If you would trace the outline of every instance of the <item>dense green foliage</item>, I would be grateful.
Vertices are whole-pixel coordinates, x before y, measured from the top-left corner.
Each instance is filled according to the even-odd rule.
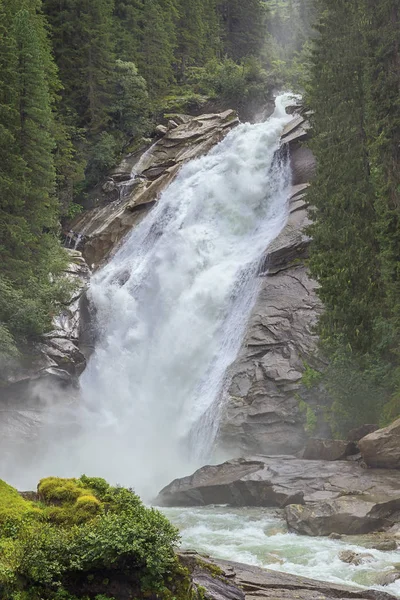
[[[174,551],[178,536],[177,531],[160,512],[145,507],[137,496],[130,490],[111,487],[103,479],[84,477],[77,479],[60,479],[52,477],[39,482],[37,501],[22,500],[17,491],[0,481],[0,596],[12,600],[74,600],[90,598],[102,599],[122,596],[127,589],[139,597],[143,596],[165,598],[180,597],[179,586],[186,586],[186,574],[179,564]]]
[[[398,2],[385,0],[378,5],[368,0],[354,2],[317,0],[321,16],[312,53],[312,66],[308,102],[315,112],[313,119],[314,136],[311,145],[318,161],[318,173],[310,193],[310,203],[316,207],[313,224],[310,230],[313,240],[310,265],[312,273],[321,284],[320,295],[327,309],[320,324],[321,337],[332,360],[326,375],[327,386],[335,401],[333,411],[336,429],[342,433],[358,423],[396,417],[400,410],[400,405],[396,399],[400,392],[398,355],[400,339],[399,287],[400,147],[400,27]]]
[[[2,260],[0,274],[0,363],[3,364],[4,357],[17,354],[15,339],[29,338],[50,326],[50,315],[62,295],[57,277],[64,264],[63,256],[57,239],[58,227],[58,201],[55,193],[56,179],[56,150],[54,105],[59,84],[43,17],[38,10],[41,3],[24,0],[2,0],[0,7],[0,249]],[[51,271],[54,279],[48,278]]]

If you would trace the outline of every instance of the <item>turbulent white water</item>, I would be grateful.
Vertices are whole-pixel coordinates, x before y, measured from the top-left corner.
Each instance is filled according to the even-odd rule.
[[[27,488],[45,474],[76,476],[84,472],[104,477],[113,482],[131,486],[148,501],[171,479],[187,474],[211,458],[211,451],[218,428],[220,406],[226,369],[236,357],[257,289],[257,269],[267,246],[280,232],[287,220],[290,174],[287,162],[277,151],[282,130],[291,118],[284,110],[291,101],[289,94],[277,97],[275,113],[266,123],[240,125],[207,155],[184,166],[175,181],[164,191],[155,208],[125,239],[118,252],[92,279],[89,294],[96,311],[98,338],[95,351],[82,378],[79,405],[65,406],[63,402],[44,412],[36,444],[20,439],[7,478],[18,486]]]
[[[380,587],[377,583],[382,575],[393,570],[400,560],[398,551],[384,552],[363,547],[363,538],[344,538],[338,541],[325,538],[312,538],[288,533],[285,522],[275,510],[255,508],[240,508],[236,509],[219,506],[212,507],[183,509],[174,508],[162,510],[175,525],[180,529],[184,548],[197,550],[215,557],[334,583],[378,588],[400,597],[400,580],[388,586]],[[370,555],[370,561],[357,566],[345,563],[338,558],[341,550],[349,550]]]
[[[280,133],[290,118],[285,112],[288,96],[280,96],[274,116],[262,125],[241,125],[209,154],[183,167],[178,177],[163,194],[154,210],[125,240],[121,248],[105,268],[93,278],[90,291],[91,300],[96,307],[100,338],[94,355],[81,381],[83,403],[86,408],[87,437],[83,436],[84,455],[79,458],[80,469],[101,473],[110,479],[132,483],[139,493],[147,497],[172,478],[181,475],[208,458],[218,423],[218,401],[225,371],[236,355],[255,290],[255,273],[264,250],[280,231],[286,221],[289,175],[285,162],[276,159]]]
[[[119,251],[91,280],[90,296],[97,312],[98,341],[96,349],[82,378],[80,406],[69,411],[52,413],[40,434],[41,448],[29,470],[29,484],[37,474],[79,475],[83,472],[106,477],[112,482],[133,486],[147,500],[173,478],[186,474],[209,459],[218,424],[218,414],[225,371],[237,354],[257,288],[255,276],[263,253],[285,224],[288,212],[287,202],[290,178],[287,162],[277,152],[281,131],[292,118],[284,112],[291,96],[283,95],[277,98],[275,113],[267,122],[255,125],[243,124],[234,130],[209,154],[184,166],[175,181],[165,190],[155,208],[125,239]]]

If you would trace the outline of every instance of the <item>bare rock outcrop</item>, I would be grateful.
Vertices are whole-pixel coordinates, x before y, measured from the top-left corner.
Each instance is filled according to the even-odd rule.
[[[295,598],[299,600],[330,600],[337,599],[394,600],[394,596],[378,590],[369,590],[309,579],[286,573],[268,570],[253,566],[198,555],[194,552],[180,552],[179,556],[181,563],[189,569],[194,588],[198,590],[198,597],[207,600],[286,600]]]
[[[245,339],[238,357],[229,370],[228,377],[230,383],[225,400],[218,441],[219,447],[232,456],[253,453],[269,454],[296,453],[304,447],[306,439],[303,423],[304,419],[299,409],[299,393],[302,388],[302,377],[305,363],[314,363],[318,340],[315,331],[318,318],[322,311],[322,305],[317,295],[317,283],[311,279],[304,263],[310,241],[303,229],[308,225],[307,202],[304,193],[308,186],[303,184],[294,188],[290,204],[290,215],[286,227],[268,248],[260,277],[260,290],[248,325]]]
[[[290,456],[255,456],[247,459],[235,459],[219,465],[203,467],[190,476],[176,480],[164,488],[156,499],[156,503],[163,506],[198,506],[216,504],[227,504],[233,506],[253,506],[285,508],[285,515],[290,528],[301,534],[319,536],[334,533],[356,535],[389,528],[399,521],[400,501],[400,481],[396,470],[363,469],[357,463],[342,461],[301,460]]]
[[[172,124],[158,133],[163,136],[145,153],[140,157],[136,154],[128,155],[113,172],[103,186],[106,197],[94,208],[80,215],[69,224],[69,233],[73,239],[81,243],[83,254],[89,264],[96,267],[106,258],[109,252],[115,248],[126,233],[144,217],[163,191],[173,180],[184,163],[204,155],[226,136],[229,131],[238,125],[239,121],[236,114],[232,109],[222,113],[202,115],[198,117],[189,117],[185,115],[175,115],[173,128]]]
[[[372,467],[391,469],[400,469],[400,418],[386,428],[380,429],[362,438],[358,443],[359,448],[366,464]]]

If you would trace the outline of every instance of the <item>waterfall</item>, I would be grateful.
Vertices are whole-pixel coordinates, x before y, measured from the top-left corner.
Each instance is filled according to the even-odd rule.
[[[209,460],[217,431],[225,372],[236,356],[243,338],[245,326],[257,292],[257,270],[265,249],[281,231],[287,219],[290,176],[288,163],[277,154],[282,128],[293,118],[284,112],[292,97],[283,94],[277,98],[275,113],[265,124],[241,124],[207,155],[184,166],[175,180],[163,193],[154,209],[128,236],[108,264],[93,276],[88,296],[96,309],[97,347],[81,380],[81,400],[79,405],[65,410],[61,420],[68,434],[59,427],[50,433],[45,454],[35,460],[35,469],[41,476],[55,474],[69,476],[84,473],[106,477],[111,481],[131,486],[148,499],[174,477],[182,476]]]

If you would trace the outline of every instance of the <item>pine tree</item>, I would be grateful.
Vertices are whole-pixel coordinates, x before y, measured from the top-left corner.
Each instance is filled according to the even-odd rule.
[[[227,55],[237,61],[249,56],[259,56],[262,50],[265,41],[266,23],[266,7],[264,3],[259,0],[248,0],[244,2],[241,0],[223,0],[220,4],[219,9],[222,17],[223,29],[224,48]]]
[[[55,67],[51,56],[46,29],[46,23],[40,11],[41,3],[24,0],[3,0],[0,16],[0,26],[5,34],[1,37],[0,48],[1,59],[8,62],[1,71],[0,122],[1,137],[0,146],[0,244],[2,252],[2,261],[0,273],[0,320],[3,339],[0,343],[0,347],[12,344],[14,335],[19,341],[22,337],[38,334],[49,325],[51,307],[58,297],[58,287],[49,280],[49,271],[56,273],[63,263],[63,255],[56,236],[58,224],[58,205],[55,195],[55,173],[53,152],[55,145],[52,133],[54,129],[53,109],[54,93],[58,86]]]
[[[371,166],[371,176],[376,196],[377,234],[380,246],[380,266],[385,292],[382,296],[381,314],[391,323],[392,339],[388,339],[388,347],[397,350],[400,344],[400,209],[400,8],[395,0],[385,0],[378,5],[370,0],[362,0],[360,8],[362,28],[367,48],[365,64],[365,91],[367,99],[367,111],[368,137]]]
[[[370,168],[366,132],[363,80],[363,66],[364,44],[357,26],[358,14],[354,4],[339,0],[333,6],[325,0],[320,2],[322,18],[314,48],[311,89],[308,100],[315,113],[313,118],[314,134],[312,144],[318,163],[318,175],[310,193],[310,202],[317,207],[314,224],[311,229],[313,240],[310,266],[313,274],[321,284],[320,296],[328,308],[322,321],[326,335],[344,335],[346,340],[354,348],[364,352],[369,346],[377,302],[379,302],[379,278],[374,231],[374,195],[369,176]]]
[[[137,64],[140,73],[146,80],[150,93],[156,97],[166,90],[174,79],[173,65],[175,60],[174,53],[176,45],[176,36],[175,21],[177,17],[176,6],[174,0],[145,0],[141,17],[141,28],[140,47]]]
[[[114,56],[113,27],[112,17],[114,6],[113,0],[45,0],[45,11],[51,25],[55,56],[63,87],[63,95],[62,111],[70,120],[69,124],[85,128],[90,135],[98,133],[109,122],[108,110],[111,99],[111,89],[113,85]]]

